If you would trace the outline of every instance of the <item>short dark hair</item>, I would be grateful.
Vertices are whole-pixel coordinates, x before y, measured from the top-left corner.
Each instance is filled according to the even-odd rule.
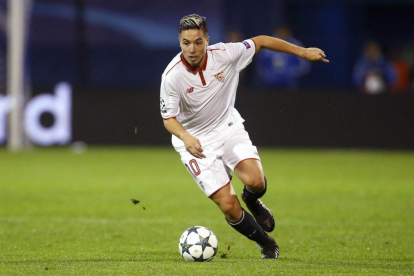
[[[207,27],[206,17],[201,16],[197,14],[193,14],[185,16],[180,20],[178,31],[180,35],[182,31],[193,29],[203,30],[205,36],[209,35],[208,34],[208,25]]]

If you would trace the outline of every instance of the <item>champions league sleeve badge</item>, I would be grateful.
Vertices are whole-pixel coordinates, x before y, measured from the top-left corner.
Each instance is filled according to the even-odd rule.
[[[241,42],[244,44],[247,49],[251,48],[251,45],[246,41]]]

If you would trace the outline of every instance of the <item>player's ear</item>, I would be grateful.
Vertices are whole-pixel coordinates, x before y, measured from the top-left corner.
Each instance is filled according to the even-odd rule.
[[[210,37],[208,36],[206,37],[207,47],[209,45],[209,41]]]

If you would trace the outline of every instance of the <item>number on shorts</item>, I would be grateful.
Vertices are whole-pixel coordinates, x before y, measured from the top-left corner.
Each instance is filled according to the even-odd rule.
[[[197,176],[201,174],[201,171],[196,160],[195,159],[191,159],[189,162],[189,166],[188,167],[186,163],[185,165],[190,172],[194,175]]]

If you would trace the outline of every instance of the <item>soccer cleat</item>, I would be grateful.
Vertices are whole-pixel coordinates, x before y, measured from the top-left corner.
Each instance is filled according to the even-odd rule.
[[[256,220],[258,224],[262,227],[263,230],[267,232],[271,232],[273,231],[275,227],[275,223],[274,218],[271,212],[263,203],[260,199],[259,200],[258,198],[254,204],[247,204],[246,202],[244,193],[242,193],[241,196],[246,205]]]
[[[277,259],[279,255],[279,247],[275,240],[274,243],[268,244],[270,245],[263,246],[261,251],[262,255],[262,259]]]

